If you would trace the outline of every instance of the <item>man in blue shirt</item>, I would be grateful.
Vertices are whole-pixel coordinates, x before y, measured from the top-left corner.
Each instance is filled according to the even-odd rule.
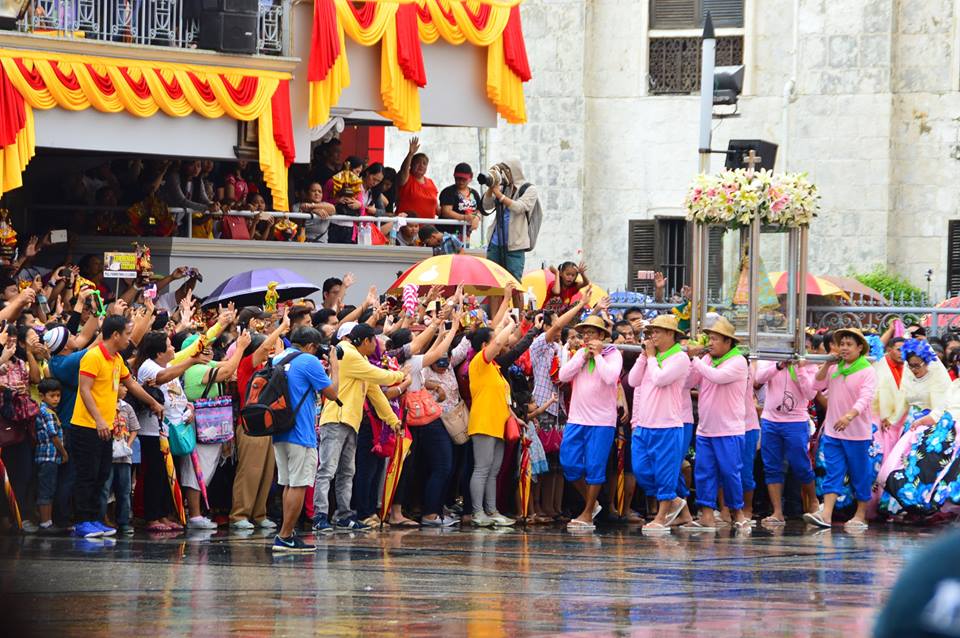
[[[448,233],[441,233],[435,226],[429,225],[425,225],[420,228],[418,235],[421,242],[424,246],[431,247],[434,255],[445,255],[462,254],[464,250],[464,244],[456,237]]]
[[[315,427],[317,410],[316,393],[321,393],[327,400],[336,400],[338,392],[338,383],[331,380],[317,356],[322,340],[321,333],[312,327],[300,327],[291,334],[291,347],[273,358],[273,364],[277,365],[287,358],[286,369],[289,396],[295,408],[299,405],[295,418],[295,425],[291,430],[274,436],[273,440],[279,483],[283,488],[283,523],[273,543],[273,550],[280,552],[315,552],[315,545],[306,543],[295,534],[295,526],[302,510],[307,486],[313,486],[318,462],[318,445]],[[336,356],[331,356],[330,361],[332,379],[338,379]]]

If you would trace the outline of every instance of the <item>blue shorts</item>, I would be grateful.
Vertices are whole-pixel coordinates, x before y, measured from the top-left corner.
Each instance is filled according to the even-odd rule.
[[[683,443],[682,448],[684,460],[688,457],[690,448],[693,443],[693,436],[695,429],[693,423],[683,423]],[[685,478],[681,470],[678,479],[676,492],[678,496],[685,499],[689,497],[690,491],[686,483]],[[682,462],[681,469],[682,471]]]
[[[820,445],[824,455],[826,471],[823,487],[823,494],[844,494],[844,475],[849,475],[851,488],[857,501],[871,501],[873,478],[869,451],[872,444],[871,440],[854,441],[834,438],[823,434]]]
[[[608,426],[586,426],[568,422],[564,430],[559,456],[564,475],[567,481],[574,482],[585,478],[588,485],[600,485],[606,482],[606,474],[607,462],[615,436],[616,427]]]
[[[684,427],[658,428],[648,428],[640,426],[633,430],[632,441],[632,453],[634,473],[638,484],[644,491],[647,496],[654,497],[659,501],[669,501],[677,497],[678,477],[681,467],[685,450],[683,443],[684,439]]]
[[[754,474],[754,465],[757,449],[757,445],[761,436],[761,430],[751,430],[745,432],[742,460],[741,477],[742,488],[745,493],[754,491],[756,486]]]
[[[731,510],[739,510],[743,508],[743,490],[741,480],[741,470],[743,454],[744,435],[709,437],[697,435],[696,440],[695,482],[697,491],[697,501],[702,506],[717,508],[718,489],[722,486],[726,505]]]
[[[55,462],[42,462],[37,465],[37,477],[38,482],[36,503],[39,505],[48,505],[52,504],[56,494],[58,481],[59,464]]]
[[[773,422],[761,419],[762,438],[761,443],[761,453],[764,469],[766,484],[782,484],[786,481],[784,467],[787,462],[801,485],[813,482],[815,478],[809,456],[809,425],[808,421],[796,422]]]

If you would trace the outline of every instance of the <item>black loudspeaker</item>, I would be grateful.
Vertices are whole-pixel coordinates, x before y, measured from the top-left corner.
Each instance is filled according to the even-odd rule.
[[[759,165],[755,166],[755,170],[766,169],[772,171],[774,168],[778,145],[762,140],[729,140],[725,164],[725,168],[734,169],[747,167],[743,160],[744,156],[748,155],[751,149],[760,159]]]
[[[205,11],[219,11],[239,13],[247,13],[258,14],[258,0],[202,0],[202,9]]]
[[[202,15],[199,36],[199,47],[226,53],[245,54],[255,54],[257,49],[258,18],[256,13],[250,14],[215,11],[205,11]]]

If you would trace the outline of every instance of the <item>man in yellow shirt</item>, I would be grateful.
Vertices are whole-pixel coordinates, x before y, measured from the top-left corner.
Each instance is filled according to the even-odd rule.
[[[76,402],[71,422],[73,426],[70,455],[76,466],[76,479],[74,487],[74,496],[77,521],[74,531],[75,536],[86,538],[115,535],[116,530],[99,522],[100,496],[112,467],[112,430],[117,410],[119,385],[123,384],[133,396],[140,400],[158,415],[162,415],[163,406],[150,396],[130,374],[120,352],[129,347],[132,324],[122,315],[111,315],[105,319],[101,328],[102,342],[88,350],[81,360],[78,387],[80,400]]]
[[[314,492],[314,530],[323,533],[334,532],[329,516],[329,489],[331,480],[336,479],[336,494],[338,509],[334,517],[337,528],[359,530],[367,529],[367,525],[357,520],[356,515],[350,508],[355,465],[357,435],[362,418],[364,401],[368,399],[379,417],[395,431],[400,432],[401,422],[393,411],[380,386],[390,386],[401,383],[405,377],[404,373],[384,370],[371,364],[368,359],[376,350],[377,343],[375,330],[365,323],[354,327],[347,340],[341,341],[339,347],[343,354],[339,362],[338,379],[338,400],[327,402],[321,414],[321,425],[319,431],[319,466],[317,470]]]

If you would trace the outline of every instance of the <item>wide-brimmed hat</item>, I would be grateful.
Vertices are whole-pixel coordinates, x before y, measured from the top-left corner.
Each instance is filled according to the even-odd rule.
[[[704,328],[702,332],[709,333],[714,333],[729,338],[735,342],[739,343],[740,339],[737,335],[734,327],[729,320],[721,316],[708,328]]]
[[[655,328],[676,332],[680,336],[685,336],[684,331],[679,328],[679,319],[674,315],[661,314],[645,325],[644,330],[649,330]]]
[[[842,328],[835,331],[833,337],[834,343],[839,346],[840,341],[842,337],[846,336],[854,338],[862,347],[862,354],[869,354],[870,350],[869,343],[859,328]]]
[[[576,326],[575,328],[579,333],[583,328],[590,327],[603,331],[607,337],[611,337],[611,333],[604,320],[600,317],[596,315],[592,315]]]

